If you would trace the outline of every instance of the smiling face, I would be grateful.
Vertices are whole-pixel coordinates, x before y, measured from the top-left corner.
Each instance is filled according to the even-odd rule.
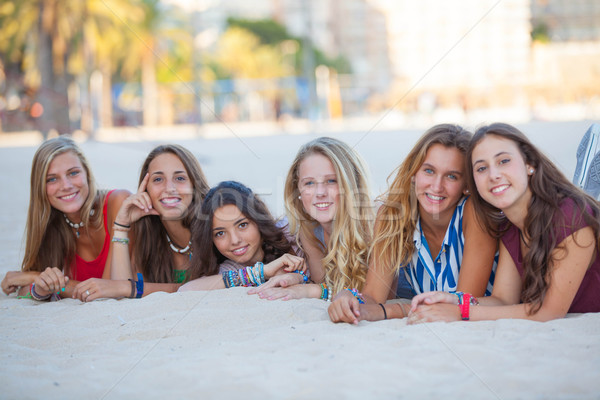
[[[214,212],[212,228],[213,242],[218,251],[225,257],[239,264],[246,266],[254,265],[257,261],[262,261],[264,257],[264,252],[262,248],[262,240],[260,232],[256,223],[249,219],[241,212],[237,206],[230,204],[219,208]]]
[[[72,222],[79,222],[81,219],[79,213],[89,194],[89,189],[87,175],[85,170],[78,156],[72,152],[69,151],[56,156],[50,164],[46,176],[46,194],[51,206],[67,215]]]
[[[529,177],[534,169],[526,163],[516,143],[512,140],[494,135],[486,135],[474,148],[472,154],[472,161],[475,184],[480,195],[484,200],[501,210],[508,216],[513,210],[526,211],[531,197],[531,192],[529,188]]]
[[[305,212],[313,218],[327,230],[329,231],[335,218],[339,202],[339,190],[338,179],[333,164],[328,158],[321,154],[316,153],[308,156],[299,164],[298,171],[298,187]]]
[[[171,153],[164,153],[157,156],[150,162],[148,167],[149,179],[146,189],[151,199],[153,207],[161,216],[165,220],[174,220],[181,219],[185,214],[192,201],[193,195],[193,187],[186,170],[180,159],[175,155]]]
[[[419,204],[419,211],[422,216],[425,214],[436,219],[450,218],[465,189],[464,168],[464,156],[456,147],[449,147],[439,144],[434,144],[428,150],[423,163],[413,178],[415,191]]]

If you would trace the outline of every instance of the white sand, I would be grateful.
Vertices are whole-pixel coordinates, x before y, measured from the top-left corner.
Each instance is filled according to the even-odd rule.
[[[158,293],[137,300],[101,300],[87,304],[72,300],[44,304],[7,297],[0,298],[0,398],[14,399],[43,398],[241,398],[432,398],[439,395],[483,399],[562,398],[600,398],[600,314],[573,315],[563,320],[541,323],[515,320],[406,326],[405,320],[363,322],[358,326],[331,324],[326,313],[327,303],[314,299],[272,303],[245,294],[245,288],[218,291],[168,294]],[[197,154],[211,183],[233,178],[272,195],[265,197],[276,215],[283,212],[279,202],[287,168],[298,147],[314,135],[253,138],[209,140],[178,140]],[[35,147],[0,148],[0,163],[4,187],[0,202],[0,274],[18,267],[22,255],[21,240],[26,217],[30,164]],[[87,141],[83,146],[103,187],[126,187],[133,191],[141,162],[154,143],[109,144]],[[417,133],[373,133],[360,140],[364,133],[338,136],[357,147],[371,166],[377,191],[385,185],[385,177],[402,159],[416,139]],[[589,122],[527,125],[522,127],[571,178],[575,165],[574,151]]]

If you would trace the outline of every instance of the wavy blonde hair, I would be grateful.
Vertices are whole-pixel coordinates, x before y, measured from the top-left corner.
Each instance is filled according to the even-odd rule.
[[[401,267],[409,262],[415,250],[413,235],[419,217],[418,204],[412,180],[425,160],[427,152],[433,145],[440,144],[449,148],[456,148],[464,155],[467,150],[472,134],[458,125],[446,124],[435,125],[424,133],[399,167],[394,170],[388,178],[388,182],[395,176],[387,191],[379,198],[383,203],[379,210],[376,222],[373,242],[369,252],[369,259],[375,265],[382,266],[384,270],[398,272]]]
[[[361,290],[365,281],[368,264],[368,251],[372,235],[373,205],[370,198],[367,170],[363,161],[356,151],[340,140],[327,137],[321,137],[310,142],[301,147],[289,170],[285,184],[284,195],[290,230],[295,235],[298,246],[303,247],[299,239],[300,234],[314,244],[322,248],[326,254],[322,261],[325,272],[325,283],[336,293],[345,288],[356,288]],[[318,224],[305,210],[299,197],[299,167],[303,160],[314,154],[320,154],[330,160],[335,170],[340,192],[339,204],[337,208],[333,230],[325,249],[313,233]]]
[[[22,264],[22,271],[42,271],[47,267],[58,267],[68,276],[71,271],[71,265],[76,253],[76,241],[71,228],[64,220],[63,213],[51,206],[46,193],[46,178],[50,164],[59,155],[70,152],[78,157],[86,173],[89,190],[89,194],[80,211],[81,220],[86,226],[98,229],[102,228],[102,209],[105,192],[98,192],[88,161],[81,150],[71,138],[65,136],[61,136],[46,141],[40,145],[34,156],[32,163],[30,191],[30,200],[25,234],[26,242],[25,254]],[[91,215],[92,208],[95,212]]]

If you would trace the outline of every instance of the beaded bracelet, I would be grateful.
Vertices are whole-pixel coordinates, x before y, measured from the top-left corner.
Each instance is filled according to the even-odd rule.
[[[120,244],[128,245],[129,243],[129,239],[127,238],[123,238],[113,237],[111,241],[117,243],[122,243]]]
[[[345,288],[345,290],[347,290],[358,300],[359,304],[363,304],[365,303],[361,293],[355,288],[349,289],[350,288]]]
[[[325,283],[322,283],[320,284],[321,288],[321,294],[320,299],[330,302],[332,297],[332,291],[330,288],[329,289]]]
[[[307,275],[302,271],[301,270],[297,270],[293,272],[300,274],[302,276],[303,280],[302,284],[307,284],[309,279]]]

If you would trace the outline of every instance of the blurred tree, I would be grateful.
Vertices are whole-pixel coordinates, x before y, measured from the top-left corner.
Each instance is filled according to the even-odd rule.
[[[234,78],[243,79],[274,78],[283,76],[283,69],[281,53],[277,48],[272,46],[262,45],[257,37],[248,31],[237,27],[231,27],[220,37],[215,56],[215,61]]]
[[[296,41],[298,45],[294,53],[295,61],[296,76],[302,74],[303,50],[304,42],[301,38],[290,35],[285,27],[272,19],[252,20],[242,19],[230,17],[227,21],[229,27],[240,27],[252,33],[259,39],[261,44],[275,46],[279,46],[284,42],[291,40]],[[311,50],[313,53],[315,61],[317,65],[325,65],[333,69],[342,74],[351,72],[351,68],[350,64],[345,57],[341,56],[332,59],[314,46]]]

